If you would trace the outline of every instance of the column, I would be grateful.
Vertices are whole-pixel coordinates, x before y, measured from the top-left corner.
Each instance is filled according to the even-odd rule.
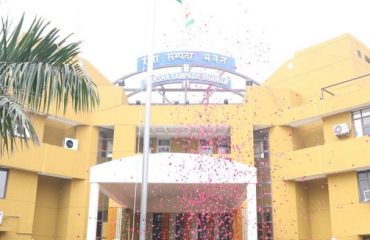
[[[96,239],[97,219],[98,206],[99,198],[99,184],[97,183],[91,183],[90,186],[90,191],[89,206],[88,217],[87,236],[87,240],[94,240]]]
[[[116,159],[129,156],[135,155],[136,151],[136,147],[137,143],[136,138],[137,138],[136,133],[136,125],[115,125],[114,133],[113,152],[113,159]]]
[[[169,239],[174,240],[172,239],[176,239],[176,213],[171,213],[169,219]]]
[[[257,208],[256,187],[256,183],[248,183],[247,188],[247,202],[248,206],[247,211],[247,239],[250,240],[257,240],[258,235],[257,234]]]
[[[198,239],[198,213],[192,213],[191,231],[191,239]]]
[[[233,215],[234,215],[233,220],[234,218],[233,225],[233,233],[234,239],[239,240],[241,240],[243,236],[242,231],[243,222],[242,209],[240,208],[236,210]]]

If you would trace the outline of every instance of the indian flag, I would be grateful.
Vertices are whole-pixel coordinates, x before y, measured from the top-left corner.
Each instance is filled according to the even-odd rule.
[[[195,22],[191,15],[192,15],[187,4],[184,2],[187,0],[175,0],[179,3],[183,5],[185,13],[185,27],[190,27]]]

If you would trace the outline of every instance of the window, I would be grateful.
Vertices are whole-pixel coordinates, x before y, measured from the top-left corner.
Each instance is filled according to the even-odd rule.
[[[102,193],[99,193],[98,211],[97,220],[97,228],[96,239],[100,240],[101,239],[106,239],[101,236],[104,236],[103,232],[104,226],[104,222],[105,224],[108,220],[109,199],[107,196]]]
[[[230,138],[220,138],[222,139],[217,139],[217,153],[220,154],[230,154]]]
[[[370,135],[370,108],[365,108],[367,109],[364,109],[353,112],[353,118],[355,129],[355,133],[357,137],[360,137],[366,135]]]
[[[254,150],[255,166],[257,169],[257,177],[258,181],[257,188],[257,206],[259,210],[257,214],[258,240],[273,240],[272,205],[271,180],[271,175],[269,155],[269,134],[268,129],[261,129],[253,131],[254,143]]]
[[[159,153],[164,152],[168,152],[166,153],[170,152],[170,139],[158,139],[158,150],[157,152]]]
[[[209,155],[213,153],[213,144],[212,139],[200,139],[199,146],[199,153],[202,154]]]
[[[363,201],[367,200],[368,195],[370,195],[365,191],[370,191],[370,169],[369,171],[361,172],[358,173],[359,188],[360,192],[360,200]],[[366,193],[368,194],[366,195],[365,195]]]
[[[361,52],[360,50],[357,50],[357,54],[360,59],[362,57]]]
[[[98,164],[113,160],[112,159],[113,144],[114,130],[112,129],[104,128],[100,128],[99,131],[98,147],[97,158],[97,164]]]
[[[370,58],[369,57],[365,55],[365,61],[370,64]]]
[[[259,159],[268,158],[268,131],[264,129],[260,130],[258,130],[254,131],[254,146],[253,144],[254,150],[254,157],[255,159]]]
[[[165,230],[163,222],[164,222],[163,215],[162,213],[153,213],[153,217],[152,232],[152,240],[161,240],[162,235],[164,230]]]
[[[4,169],[0,169],[0,199],[1,199],[5,198],[6,188],[7,182],[8,170]]]

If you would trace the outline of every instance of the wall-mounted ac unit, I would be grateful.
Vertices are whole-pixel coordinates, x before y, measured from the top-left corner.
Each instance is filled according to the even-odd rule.
[[[78,150],[78,140],[76,139],[68,138],[64,138],[63,145],[63,147],[69,149],[74,150]]]
[[[350,133],[350,129],[348,125],[349,124],[343,123],[335,125],[334,124],[333,129],[334,135],[339,137],[340,136],[345,136],[349,134]]]
[[[364,193],[364,201],[370,201],[370,190],[365,190]]]
[[[4,212],[0,211],[0,226],[2,224],[3,220],[3,213]]]

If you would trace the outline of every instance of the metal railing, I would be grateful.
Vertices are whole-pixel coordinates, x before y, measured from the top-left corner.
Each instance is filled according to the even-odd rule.
[[[332,96],[335,96],[335,92],[334,94],[333,91],[329,91],[328,89],[330,89],[334,87],[342,85],[346,83],[361,79],[365,77],[366,77],[370,76],[370,73],[367,74],[353,78],[337,83],[327,86],[323,88],[321,88],[321,94],[320,99],[323,100],[324,100],[324,94],[326,93]]]

